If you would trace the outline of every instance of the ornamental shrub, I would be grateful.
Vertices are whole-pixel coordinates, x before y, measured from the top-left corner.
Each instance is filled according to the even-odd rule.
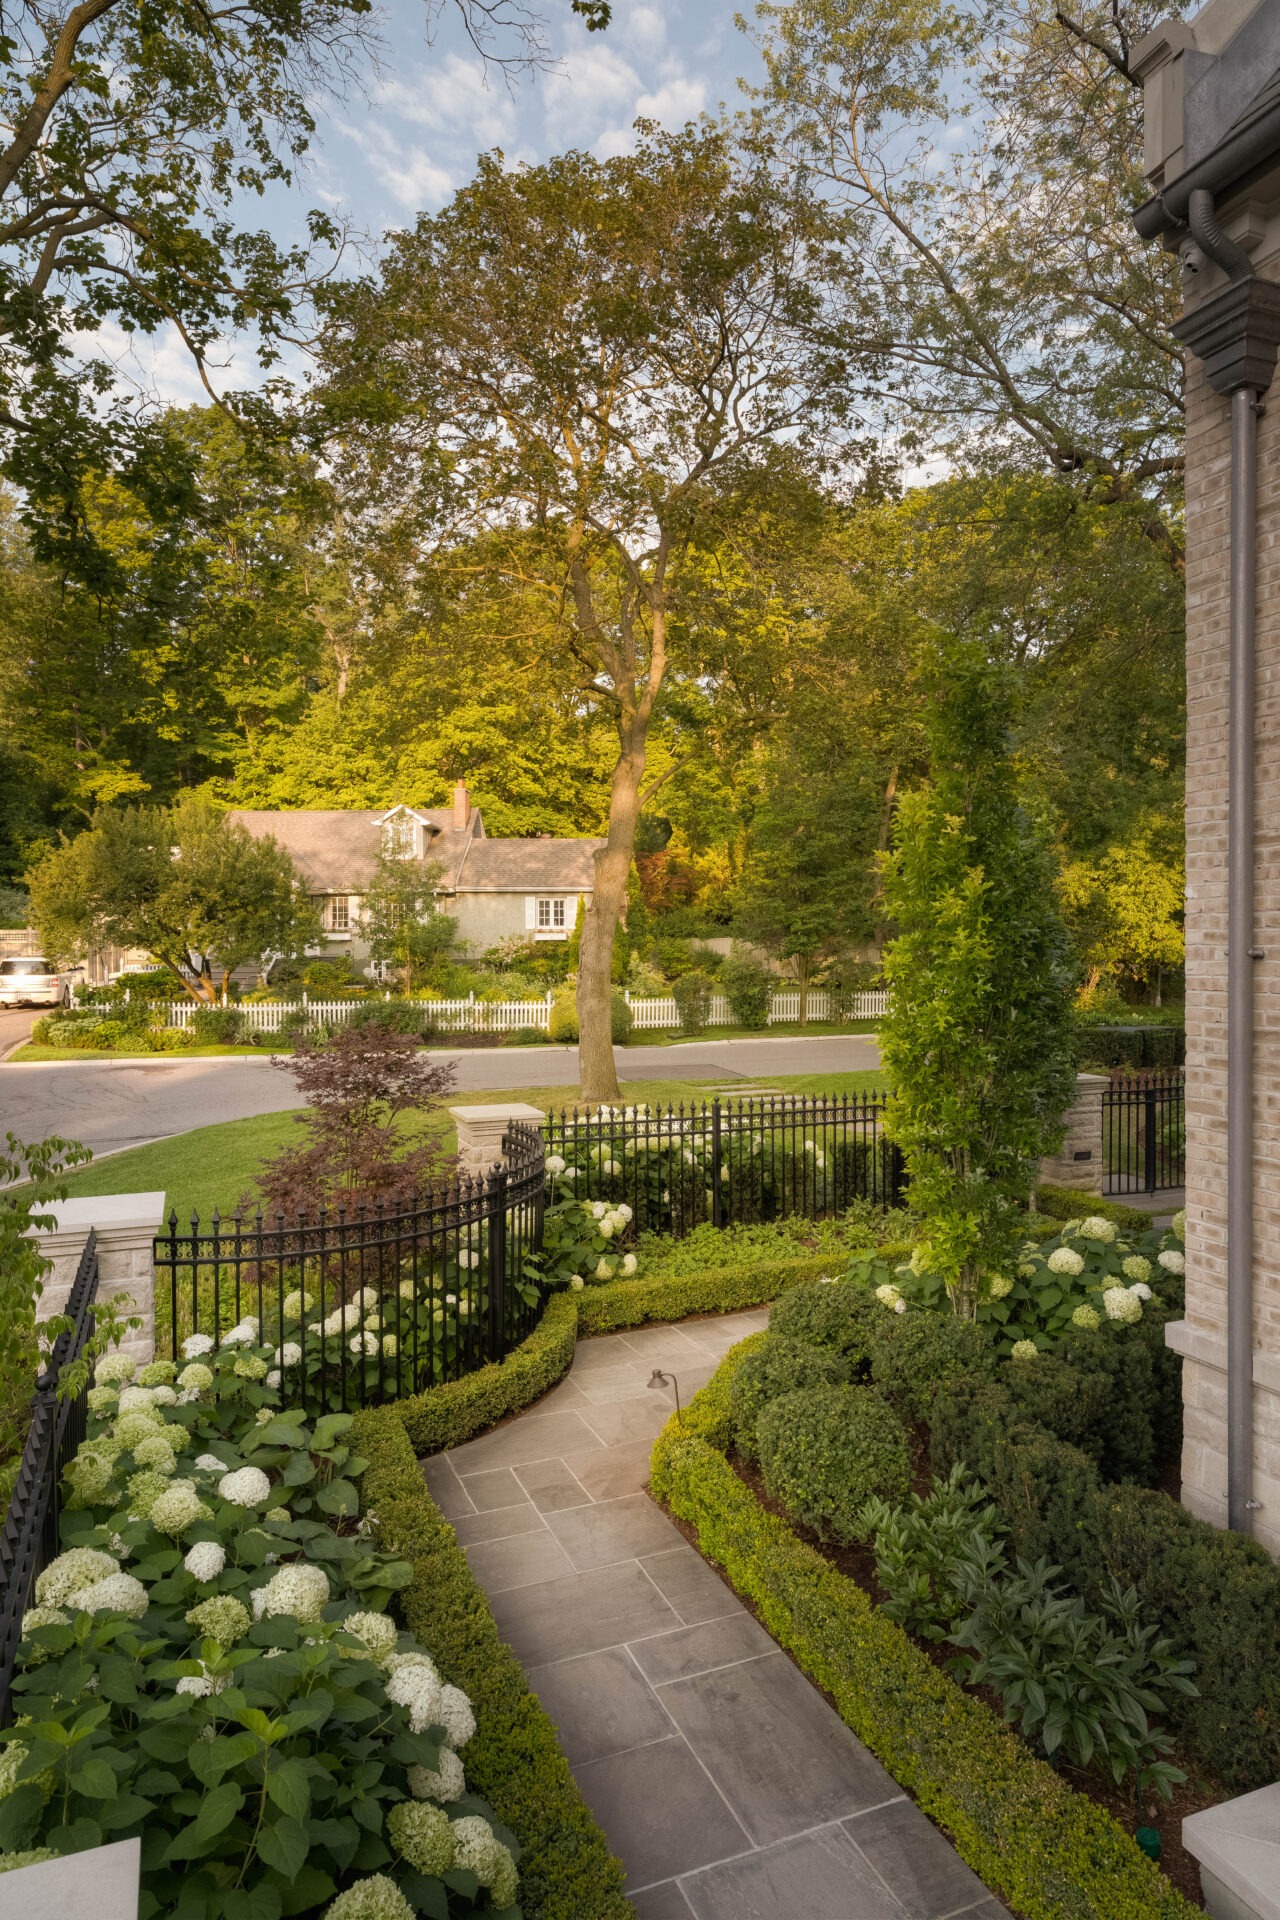
[[[795,1288],[772,1307],[769,1324],[771,1332],[826,1350],[842,1358],[851,1374],[868,1373],[878,1327],[884,1321],[884,1310],[861,1277]],[[879,1264],[866,1268],[878,1279]]]
[[[731,1398],[738,1450],[747,1458],[753,1458],[756,1452],[756,1428],[759,1415],[768,1404],[780,1396],[808,1387],[849,1382],[849,1366],[834,1354],[799,1341],[772,1334],[733,1376]]]
[[[575,990],[569,986],[556,993],[550,1010],[548,1028],[548,1039],[557,1044],[575,1044],[579,1038],[579,1029]]]
[[[193,1012],[189,1027],[195,1044],[200,1046],[217,1045],[235,1045],[242,1039],[245,1026],[244,1015],[237,1007],[199,1007]]]
[[[708,974],[699,966],[677,977],[672,986],[681,1032],[695,1037],[705,1031],[709,1017],[711,997],[714,983]]]
[[[430,1002],[394,997],[390,999],[369,999],[354,1004],[342,1024],[350,1029],[375,1028],[389,1033],[411,1037],[424,1044],[437,1034],[436,1022]]]
[[[961,1378],[992,1376],[998,1364],[994,1346],[985,1329],[950,1315],[909,1309],[903,1314],[882,1311],[872,1322],[871,1379],[904,1419],[917,1424],[927,1420],[937,1395],[949,1391]]]
[[[620,990],[614,990],[611,994],[610,1004],[611,1016],[611,1038],[614,1045],[626,1044],[630,1037],[633,1023],[633,1017],[624,992]]]
[[[761,1030],[767,1026],[772,1003],[774,982],[772,975],[757,962],[735,948],[721,967],[720,981],[737,1024],[751,1030]]]
[[[756,1432],[763,1482],[770,1497],[778,1500],[797,1521],[813,1529],[821,1538],[849,1541],[866,1537],[864,1508],[874,1496],[894,1501],[904,1496],[910,1481],[910,1453],[902,1422],[879,1393],[868,1387],[831,1385],[804,1388],[772,1400],[759,1416]]]

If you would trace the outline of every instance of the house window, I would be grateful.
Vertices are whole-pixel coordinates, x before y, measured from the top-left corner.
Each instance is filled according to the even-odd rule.
[[[564,898],[540,898],[537,903],[537,925],[539,930],[564,930],[566,923],[566,904]]]
[[[385,855],[390,858],[415,858],[418,850],[417,833],[418,823],[410,814],[399,814],[383,824],[383,846]]]
[[[326,901],[323,919],[323,923],[330,932],[348,932],[350,927],[350,899],[346,896],[331,896]]]

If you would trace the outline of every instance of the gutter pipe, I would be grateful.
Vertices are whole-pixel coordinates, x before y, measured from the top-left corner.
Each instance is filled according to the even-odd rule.
[[[1210,197],[1238,184],[1253,169],[1275,159],[1280,147],[1280,104],[1275,105],[1204,157],[1144,204],[1131,217],[1140,236],[1148,240],[1188,223],[1189,203],[1196,192],[1207,192]]]
[[[1227,1066],[1227,1410],[1228,1527],[1244,1534],[1252,1531],[1254,1468],[1253,1365],[1254,961],[1262,955],[1254,945],[1256,513],[1258,387],[1242,383],[1231,390],[1231,474],[1229,604]],[[1198,247],[1237,283],[1254,279],[1254,271],[1247,252],[1223,233],[1216,216],[1212,191],[1197,185],[1185,196],[1187,223]]]

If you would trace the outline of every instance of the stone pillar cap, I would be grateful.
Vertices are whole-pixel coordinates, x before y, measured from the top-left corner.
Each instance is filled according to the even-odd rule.
[[[451,1105],[447,1111],[455,1118],[471,1125],[487,1122],[499,1122],[505,1125],[510,1120],[540,1122],[546,1117],[544,1111],[528,1104],[515,1102],[505,1105],[499,1102],[480,1104]]]
[[[43,1237],[48,1234],[87,1233],[92,1227],[100,1233],[133,1229],[156,1229],[164,1223],[165,1191],[158,1191],[72,1198],[41,1208],[41,1212],[52,1216],[56,1223],[53,1229],[37,1230]]]

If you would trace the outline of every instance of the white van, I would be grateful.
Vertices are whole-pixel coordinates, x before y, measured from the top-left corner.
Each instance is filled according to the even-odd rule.
[[[69,1006],[74,975],[79,972],[78,968],[58,970],[48,958],[36,956],[12,956],[0,960],[0,1008],[28,1004]]]

